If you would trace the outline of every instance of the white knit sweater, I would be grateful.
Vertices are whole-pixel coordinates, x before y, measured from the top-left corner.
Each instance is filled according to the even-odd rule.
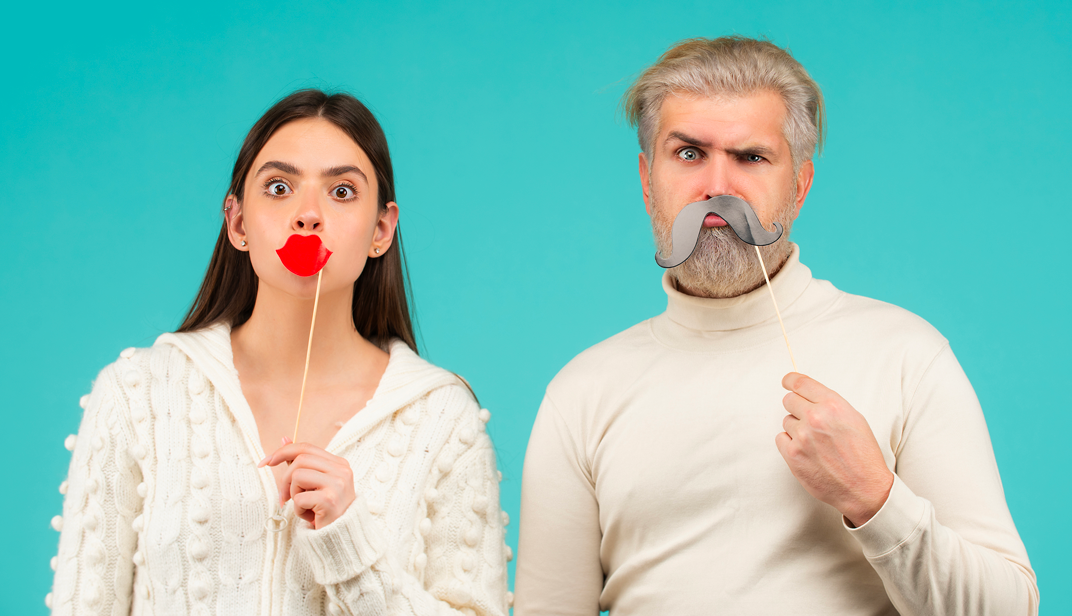
[[[326,449],[350,461],[358,498],[339,519],[318,531],[294,516],[290,503],[283,511],[290,524],[280,533],[266,531],[265,520],[274,512],[277,493],[271,469],[255,466],[266,455],[233,365],[229,327],[217,326],[195,333],[162,335],[150,349],[128,349],[101,373],[83,405],[85,412],[78,436],[67,438],[73,452],[62,517],[52,520],[61,533],[53,592],[47,600],[56,614],[334,614],[506,614],[509,604],[505,565],[511,554],[503,542],[505,517],[500,511],[495,454],[484,425],[491,415],[479,407],[457,377],[424,361],[399,340],[391,344],[389,364],[373,397],[336,435]]]

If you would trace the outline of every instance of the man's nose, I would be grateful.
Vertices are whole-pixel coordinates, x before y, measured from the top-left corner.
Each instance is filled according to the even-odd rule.
[[[705,169],[705,193],[704,200],[720,195],[735,194],[733,190],[732,173],[732,169],[731,162],[726,155],[720,153],[711,157]]]
[[[322,210],[318,195],[313,194],[303,196],[299,201],[299,206],[292,220],[292,229],[296,231],[308,231],[319,230],[322,226],[323,221]]]

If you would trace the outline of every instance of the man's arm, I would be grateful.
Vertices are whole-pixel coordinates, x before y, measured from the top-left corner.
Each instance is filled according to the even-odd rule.
[[[1034,615],[1038,609],[1038,592],[1035,577],[1008,510],[983,415],[975,393],[947,345],[935,356],[920,382],[906,398],[904,429],[897,447],[893,481],[884,486],[883,470],[876,467],[877,443],[859,413],[833,391],[802,375],[788,375],[783,383],[791,392],[784,402],[791,415],[784,424],[787,431],[776,438],[779,448],[797,479],[813,496],[837,508],[846,517],[846,529],[859,541],[866,557],[881,577],[889,597],[901,614],[998,615]]]
[[[550,398],[545,398],[538,413],[529,441],[524,467],[515,590],[515,616],[544,615],[597,616],[600,610],[599,601],[604,579],[600,557],[601,534],[598,505],[593,484],[578,431],[565,420]]]
[[[893,603],[902,614],[1035,615],[1038,611],[1039,595],[1035,576],[1008,509],[982,410],[974,391],[948,345],[936,357],[907,403],[905,427],[896,456],[898,481],[885,504],[869,523],[850,531],[860,542],[866,555],[879,574]]]

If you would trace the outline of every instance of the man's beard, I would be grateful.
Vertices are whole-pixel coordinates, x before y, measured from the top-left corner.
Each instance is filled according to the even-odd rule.
[[[701,229],[695,251],[684,263],[667,271],[680,289],[696,296],[712,298],[728,298],[740,296],[753,290],[764,284],[764,274],[754,247],[740,240],[729,226]],[[788,239],[795,212],[796,187],[794,183],[792,194],[773,219],[784,227],[783,235],[775,242],[767,246],[759,247],[769,275],[773,276],[784,264],[791,252],[791,246]],[[652,227],[657,248],[661,254],[669,254],[672,247],[671,234],[673,222],[657,202],[653,201]]]

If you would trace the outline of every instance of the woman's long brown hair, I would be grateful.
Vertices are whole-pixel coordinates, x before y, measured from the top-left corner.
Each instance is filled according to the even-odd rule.
[[[376,172],[379,208],[385,211],[387,203],[395,200],[392,165],[384,132],[372,113],[355,97],[342,93],[329,95],[317,89],[298,90],[279,101],[261,117],[248,133],[236,160],[228,193],[242,201],[245,181],[257,155],[275,132],[288,122],[308,118],[321,118],[332,123],[350,136],[369,158]],[[396,227],[392,245],[382,256],[367,261],[363,271],[354,284],[352,305],[353,325],[364,338],[385,349],[392,338],[400,338],[416,352],[417,348],[409,308],[409,281],[405,266],[400,230]],[[177,332],[189,332],[224,322],[236,327],[246,322],[252,314],[257,294],[258,280],[247,253],[234,248],[229,241],[225,219],[199,292]]]

